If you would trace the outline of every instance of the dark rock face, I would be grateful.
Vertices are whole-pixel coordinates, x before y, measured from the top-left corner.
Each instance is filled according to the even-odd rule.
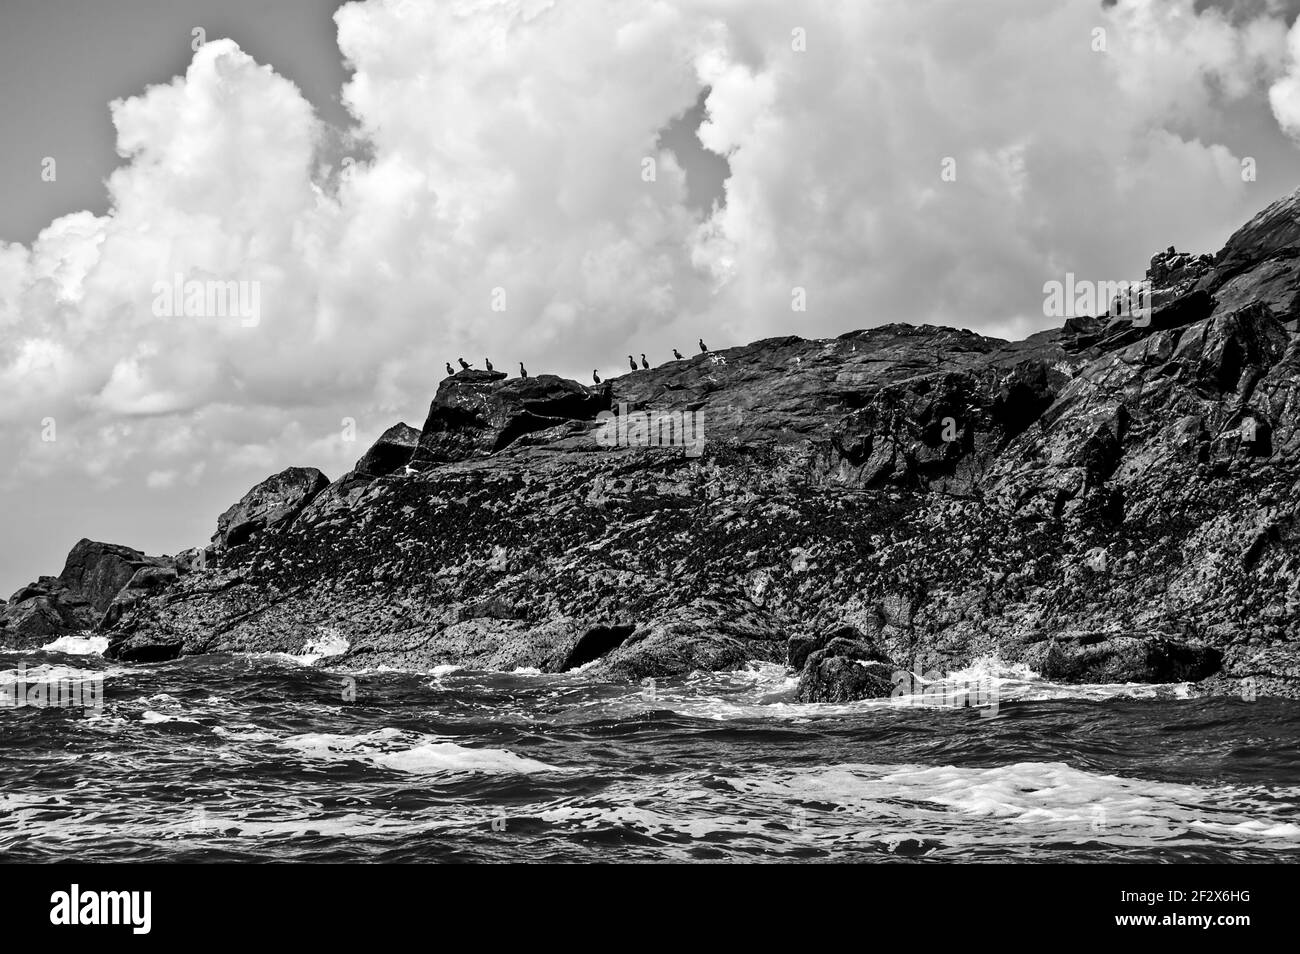
[[[58,577],[43,576],[37,581],[24,587],[13,595],[0,613],[0,640],[4,645],[22,649],[35,648],[61,636],[89,629],[94,626],[98,616],[87,600],[78,592],[71,589]]]
[[[398,423],[384,432],[376,442],[357,463],[354,472],[359,475],[370,477],[385,476],[400,470],[408,464],[419,442],[420,432],[404,423]]]
[[[1064,645],[1053,640],[1029,661],[1037,663],[1037,671],[1046,678],[1066,683],[1159,683],[1197,681],[1220,672],[1223,655],[1214,648],[1181,643],[1158,637],[1120,636],[1089,644],[1076,640]]]
[[[599,412],[610,407],[608,387],[589,388],[553,375],[509,379],[502,372],[464,371],[443,380],[432,403],[411,463],[419,468],[489,456],[526,439],[535,444],[585,429],[583,423],[593,421]]]
[[[1200,691],[1300,695],[1300,338],[1290,332],[1294,195],[1241,230],[1214,260],[1170,251],[1152,259],[1152,321],[1086,316],[1017,343],[950,329],[888,325],[824,340],[777,338],[668,363],[589,388],[547,374],[524,380],[467,370],[443,381],[407,464],[413,429],[393,430],[329,490],[314,470],[261,484],[223,518],[220,535],[244,535],[252,545],[224,545],[189,573],[132,575],[103,623],[112,655],[143,660],[191,652],[299,651],[328,632],[350,646],[333,664],[574,669],[631,680],[787,659],[799,674],[799,699],[836,702],[890,693],[894,661],[942,673],[994,655],[1069,681],[1195,681]],[[607,447],[598,440],[600,412],[622,408],[690,412],[704,428],[702,457],[679,447]],[[58,610],[45,603],[26,612],[33,618]]]
[[[164,573],[174,580],[177,574],[168,558],[150,557],[132,548],[82,539],[70,551],[61,574],[57,577],[44,576],[16,592],[7,604],[0,603],[0,644],[32,648],[62,636],[89,630],[95,627],[120,593],[142,574]]]
[[[1300,316],[1300,271],[1297,260],[1300,255],[1300,189],[1266,208],[1230,237],[1224,248],[1216,256],[1213,269],[1202,279],[1199,285],[1215,297],[1220,311],[1232,311],[1253,303],[1263,304],[1277,318],[1287,322]]]
[[[213,542],[225,548],[243,545],[265,530],[292,520],[309,502],[329,484],[328,479],[316,468],[290,467],[258,484],[220,516]]]
[[[70,551],[59,579],[72,591],[80,594],[95,611],[102,613],[118,593],[141,568],[148,566],[163,566],[167,561],[149,557],[138,551],[124,546],[94,542],[83,538]]]

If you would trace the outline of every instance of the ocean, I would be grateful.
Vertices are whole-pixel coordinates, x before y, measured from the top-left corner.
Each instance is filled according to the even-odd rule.
[[[7,781],[0,798],[0,857],[7,861],[273,861],[359,862],[818,861],[1271,862],[1300,860],[1300,704],[1277,699],[1192,698],[1186,685],[1056,685],[1022,668],[984,660],[971,670],[997,690],[995,708],[956,707],[913,696],[835,705],[794,703],[794,680],[783,666],[756,663],[738,671],[658,680],[651,686],[604,682],[580,670],[556,676],[534,672],[327,670],[316,656],[207,656],[149,665],[121,665],[102,660],[103,639],[66,638],[41,651],[0,653],[0,753]],[[53,687],[75,684],[100,688],[62,706]]]

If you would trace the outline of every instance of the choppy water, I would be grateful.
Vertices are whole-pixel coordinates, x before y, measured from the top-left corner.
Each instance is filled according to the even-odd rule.
[[[918,704],[915,698],[836,705],[795,705],[787,672],[777,665],[659,682],[653,689],[600,682],[584,674],[361,671],[345,676],[287,656],[190,658],[167,664],[126,667],[104,662],[85,640],[63,640],[54,651],[0,654],[0,687],[103,676],[101,708],[0,708],[0,751],[6,782],[0,795],[0,854],[7,860],[252,860],[367,861],[806,860],[1283,861],[1300,859],[1300,704],[1274,700],[1188,699],[1185,687],[1056,686],[1019,669],[995,668],[996,712]]]

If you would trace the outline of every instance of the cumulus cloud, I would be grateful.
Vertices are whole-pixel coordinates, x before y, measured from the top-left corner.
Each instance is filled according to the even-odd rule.
[[[157,492],[303,463],[338,474],[398,415],[418,425],[447,360],[493,358],[497,366],[585,376],[592,367],[616,373],[628,351],[663,356],[703,335],[715,348],[773,334],[829,335],[889,321],[930,321],[1015,336],[1043,328],[1041,284],[1070,270],[1107,278],[1139,277],[1146,258],[1173,235],[1221,236],[1258,203],[1247,193],[1226,115],[1271,108],[1288,133],[1300,127],[1295,84],[1300,42],[1273,6],[1231,15],[1190,1],[988,0],[977,5],[829,0],[796,8],[777,0],[566,2],[562,0],[364,0],[337,10],[338,46],[353,74],[341,94],[355,128],[328,130],[295,86],[224,39],[200,47],[184,76],[110,105],[123,165],[109,178],[110,211],[60,217],[29,247],[0,244],[0,433],[14,450],[0,473],[9,486],[70,469]],[[710,215],[687,200],[686,173],[658,135],[707,91],[701,144],[730,162],[724,202]],[[195,280],[259,282],[260,321],[155,313],[155,282]],[[40,420],[58,420],[58,441],[40,441]],[[340,439],[342,418],[358,420],[359,442]],[[790,310],[794,288],[805,289],[807,312]],[[947,158],[955,162],[955,182],[939,177]]]

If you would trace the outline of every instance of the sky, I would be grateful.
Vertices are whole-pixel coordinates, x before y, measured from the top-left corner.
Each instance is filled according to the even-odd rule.
[[[83,536],[167,554],[208,540],[218,515],[257,481],[288,466],[314,466],[337,478],[395,421],[421,425],[448,360],[587,378],[618,375],[629,352],[661,361],[703,336],[714,350],[782,334],[823,337],[894,321],[943,324],[1016,339],[1060,322],[1043,314],[1043,284],[1072,274],[1100,281],[1139,279],[1157,249],[1215,250],[1256,211],[1300,185],[1300,39],[1294,2],[1177,0],[680,0],[171,0],[5,0],[0,10],[0,272],[0,595],[61,568],[66,551]],[[214,317],[159,297],[178,279],[240,284],[256,313]]]

